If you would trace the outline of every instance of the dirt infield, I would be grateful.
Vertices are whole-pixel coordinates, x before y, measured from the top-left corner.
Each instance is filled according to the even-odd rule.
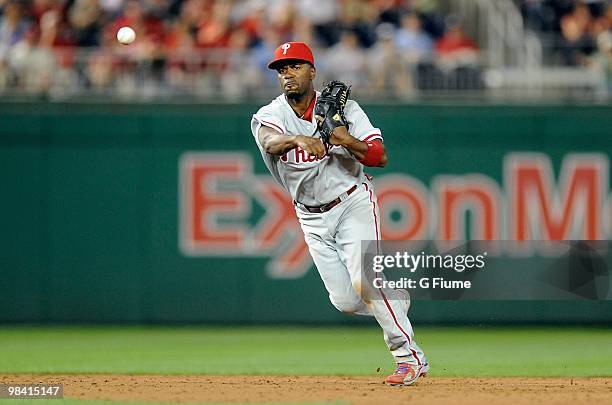
[[[358,404],[404,403],[419,404],[513,404],[600,404],[612,402],[612,378],[488,378],[473,377],[467,378],[427,377],[420,380],[417,385],[410,387],[391,387],[383,385],[380,377],[279,376],[169,376],[89,375],[11,375],[1,374],[0,383],[64,383],[64,397],[73,399],[98,400],[190,403],[243,403],[348,402]]]

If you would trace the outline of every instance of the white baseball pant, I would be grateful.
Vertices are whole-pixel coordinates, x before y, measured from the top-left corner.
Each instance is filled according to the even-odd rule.
[[[369,299],[364,294],[365,290],[361,284],[361,240],[380,240],[380,228],[378,204],[370,182],[364,182],[346,199],[327,212],[321,213],[311,213],[297,206],[296,212],[311,255],[328,292],[332,304],[339,310],[346,313],[374,316],[384,332],[384,340],[398,363],[426,364],[425,355],[413,339],[413,330],[407,315],[407,308],[404,297],[394,289],[378,289],[373,291],[377,299]]]

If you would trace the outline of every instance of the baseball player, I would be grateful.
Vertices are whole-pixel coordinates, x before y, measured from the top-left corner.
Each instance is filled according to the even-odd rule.
[[[356,102],[348,99],[350,89],[341,82],[331,82],[322,93],[315,92],[313,84],[316,74],[314,58],[311,49],[304,42],[289,42],[278,46],[268,67],[277,71],[280,85],[283,93],[252,116],[251,130],[267,167],[273,176],[293,198],[296,212],[311,255],[328,292],[332,304],[341,312],[374,316],[384,331],[384,339],[397,363],[396,372],[385,379],[389,385],[411,385],[430,369],[423,352],[414,341],[412,326],[407,316],[409,297],[406,290],[382,289],[374,290],[371,296],[366,296],[365,291],[370,291],[361,284],[361,240],[379,240],[379,210],[372,184],[364,172],[364,167],[384,167],[387,162],[387,155],[380,130],[372,125],[367,116]]]

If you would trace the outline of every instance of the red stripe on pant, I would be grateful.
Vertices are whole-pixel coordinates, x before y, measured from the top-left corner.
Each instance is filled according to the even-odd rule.
[[[378,288],[379,292],[385,303],[386,307],[390,313],[396,325],[406,338],[409,345],[409,349],[419,365],[421,365],[421,362],[415,350],[410,347],[411,341],[409,334],[405,332],[399,323],[394,312],[391,307],[386,297],[381,288]],[[370,201],[373,206],[373,212],[375,223],[377,246],[378,247],[378,243],[379,239],[378,232],[377,217],[375,209],[376,209],[376,205],[373,200],[373,196],[372,192],[366,183],[362,183],[367,191],[369,192],[370,197]],[[380,251],[379,247],[376,252],[380,254]]]

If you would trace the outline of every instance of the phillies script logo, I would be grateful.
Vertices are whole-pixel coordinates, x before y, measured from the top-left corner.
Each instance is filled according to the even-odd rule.
[[[434,177],[429,187],[419,180],[405,173],[386,174],[376,179],[375,183],[381,214],[381,232],[383,240],[508,240],[525,241],[532,240],[607,239],[610,231],[609,168],[607,155],[600,154],[569,154],[563,160],[558,179],[553,172],[551,161],[546,155],[537,153],[510,153],[503,161],[504,176],[503,187],[485,174],[441,175]],[[184,254],[192,257],[225,256],[270,257],[267,269],[273,278],[292,278],[302,276],[312,264],[290,197],[269,175],[254,174],[252,158],[249,154],[216,152],[212,153],[185,153],[180,159],[180,225],[179,246]]]

